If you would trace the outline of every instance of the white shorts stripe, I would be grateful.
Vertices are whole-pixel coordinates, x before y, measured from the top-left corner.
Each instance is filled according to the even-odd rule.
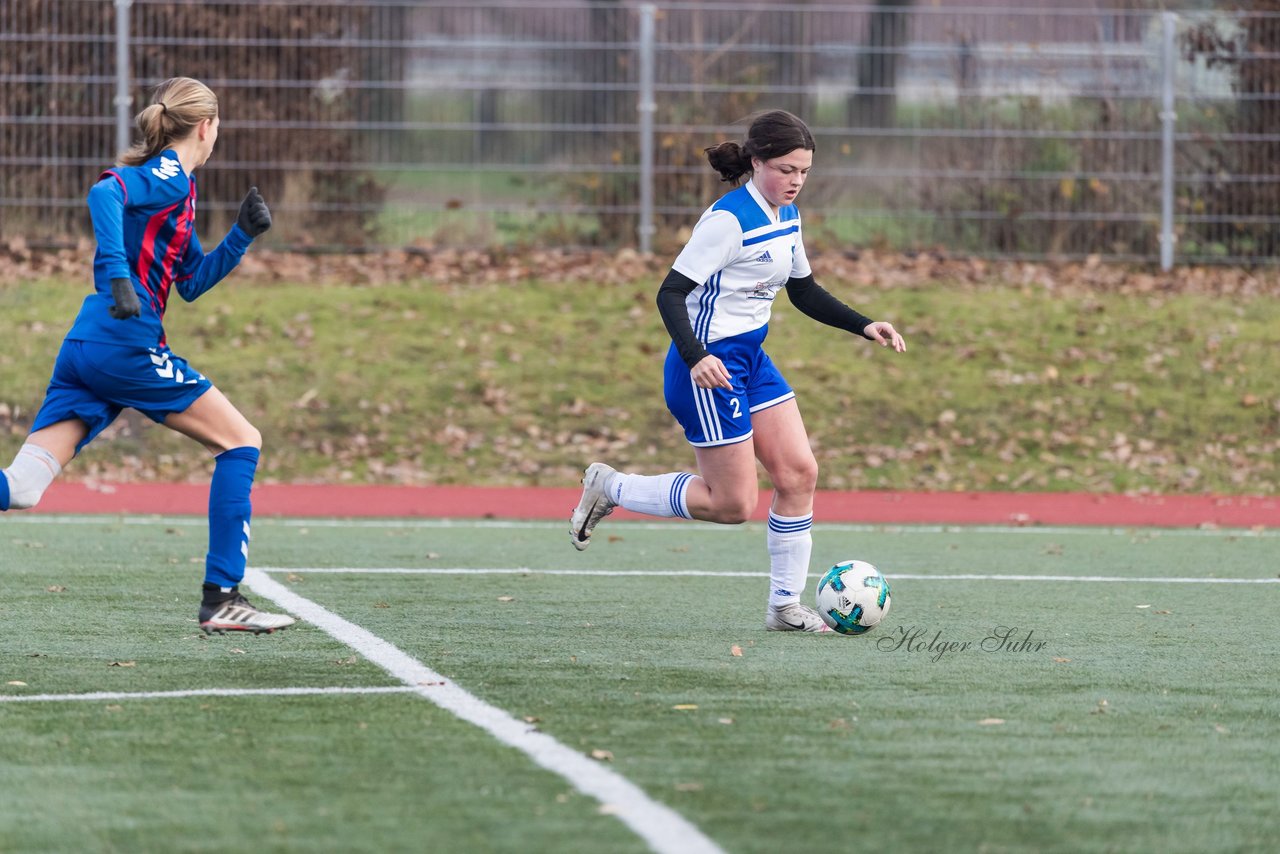
[[[694,447],[706,447],[725,446],[740,443],[748,440],[753,437],[753,430],[746,434],[728,439],[722,439],[718,441],[689,442]]]
[[[795,398],[794,390],[781,396],[765,402],[750,407],[749,412],[754,413],[775,406],[784,402]]]
[[[724,437],[715,403],[714,393],[712,390],[694,386],[695,403],[697,408],[704,435],[709,442],[715,442],[722,441]]]

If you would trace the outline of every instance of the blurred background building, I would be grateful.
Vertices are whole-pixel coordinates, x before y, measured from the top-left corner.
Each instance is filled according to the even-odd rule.
[[[1028,0],[1015,8],[983,0],[847,3],[571,2],[544,0],[453,2],[182,0],[0,0],[0,240],[52,246],[74,245],[90,234],[83,195],[127,141],[150,87],[171,75],[197,76],[219,92],[224,122],[217,155],[201,172],[201,214],[206,229],[227,223],[249,183],[259,184],[278,216],[268,240],[276,248],[359,250],[411,246],[672,248],[723,187],[701,157],[704,146],[742,135],[745,116],[779,106],[805,117],[817,137],[816,169],[801,201],[808,243],[816,250],[924,251],[1003,257],[1242,263],[1270,262],[1280,242],[1280,1],[1191,3],[1167,9],[1139,0],[1109,4]]]

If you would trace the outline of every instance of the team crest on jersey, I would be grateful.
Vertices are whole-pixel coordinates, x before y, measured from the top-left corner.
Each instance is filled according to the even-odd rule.
[[[747,299],[773,301],[778,290],[785,284],[785,280],[780,281],[774,280],[757,282]]]
[[[754,263],[772,263],[773,259],[770,253],[767,249],[763,254],[754,259]]]
[[[179,174],[181,167],[178,161],[166,158],[162,158],[159,167],[153,167],[151,170],[154,175],[162,180],[167,180]]]

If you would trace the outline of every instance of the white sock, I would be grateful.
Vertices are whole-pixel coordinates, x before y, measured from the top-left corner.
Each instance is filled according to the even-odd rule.
[[[44,448],[27,442],[20,449],[10,467],[3,471],[8,480],[9,502],[9,509],[28,509],[36,505],[47,488],[61,471],[61,467],[53,453]]]
[[[691,518],[685,501],[688,483],[695,476],[686,472],[674,472],[656,476],[619,473],[614,474],[606,486],[607,494],[614,503],[628,510],[654,516]]]
[[[811,531],[812,515],[793,517],[779,516],[770,511],[768,519],[767,545],[770,557],[770,584],[769,605],[776,607],[798,602],[806,586],[812,543]]]

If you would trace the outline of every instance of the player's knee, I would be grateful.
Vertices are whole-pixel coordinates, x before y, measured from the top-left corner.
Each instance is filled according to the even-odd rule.
[[[260,451],[262,447],[262,434],[256,427],[247,423],[209,446],[215,449],[215,453],[221,453],[236,448],[252,448]]]
[[[818,473],[818,466],[815,458],[811,457],[788,466],[786,470],[773,477],[775,488],[778,492],[788,495],[797,495],[812,494],[816,488]]]
[[[726,496],[713,502],[712,511],[713,521],[722,524],[740,524],[748,520],[755,508],[756,496],[743,496]]]

